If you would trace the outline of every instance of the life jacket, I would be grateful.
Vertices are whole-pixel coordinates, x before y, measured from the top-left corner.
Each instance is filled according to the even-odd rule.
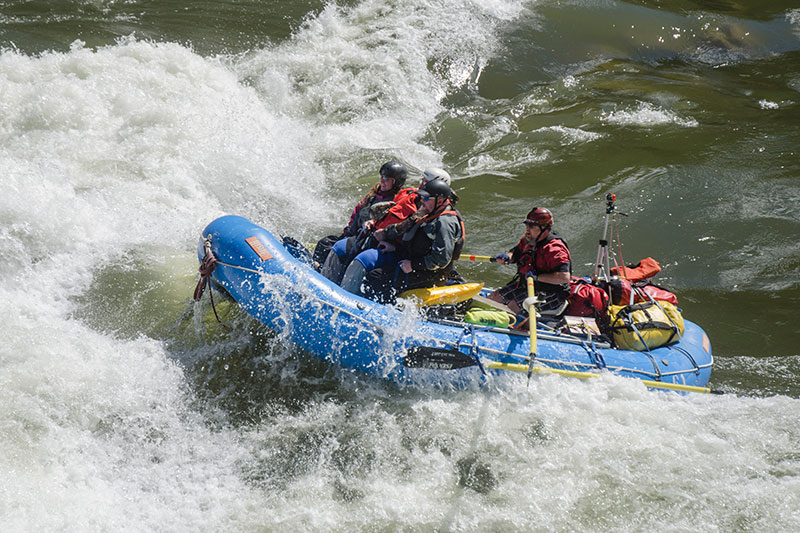
[[[422,227],[440,217],[446,215],[451,215],[456,217],[459,223],[461,231],[460,237],[456,240],[450,262],[441,270],[448,273],[452,268],[453,262],[459,257],[464,246],[466,233],[463,219],[458,211],[454,209],[448,204],[444,209],[433,213],[416,221],[415,226],[412,230],[414,234],[409,241],[402,241],[403,249],[406,255],[411,258],[418,258],[423,257],[429,254],[433,245],[433,241],[422,231]]]
[[[349,236],[357,234],[363,224],[369,217],[370,212],[369,207],[377,203],[387,201],[393,201],[404,190],[398,191],[394,191],[390,190],[385,192],[379,190],[373,195],[367,194],[354,208],[347,226],[344,231],[345,236]]]
[[[416,202],[417,195],[413,194],[418,188],[409,188],[399,191],[394,200],[395,204],[390,208],[385,216],[376,222],[375,229],[384,229],[390,225],[399,223],[405,220],[410,216],[414,214],[418,209]]]
[[[512,262],[517,264],[517,274],[520,279],[524,279],[528,272],[533,272],[538,274],[550,272],[546,271],[539,271],[536,267],[536,260],[542,252],[547,244],[554,240],[559,240],[569,252],[568,245],[566,241],[551,230],[546,237],[532,246],[525,238],[522,238],[512,252]],[[570,263],[570,275],[571,273],[571,261]]]
[[[566,310],[565,314],[571,316],[590,316],[597,318],[605,314],[607,310],[609,299],[608,293],[602,288],[591,283],[590,279],[576,277],[572,276],[570,280],[570,293],[568,299],[569,304]]]

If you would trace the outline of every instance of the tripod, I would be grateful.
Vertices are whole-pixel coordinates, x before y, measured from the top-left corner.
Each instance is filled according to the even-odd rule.
[[[616,197],[613,193],[608,193],[606,196],[607,203],[603,235],[599,242],[597,254],[594,268],[593,281],[600,280],[609,281],[610,277],[610,260],[608,236],[609,226],[614,217],[614,215],[618,213],[623,216],[627,216],[627,214],[617,210],[615,205]]]

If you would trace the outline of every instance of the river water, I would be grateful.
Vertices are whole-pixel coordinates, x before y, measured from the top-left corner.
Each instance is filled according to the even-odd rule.
[[[576,531],[788,531],[800,529],[800,325],[800,212],[800,7],[791,1],[438,0],[263,3],[244,1],[1,0],[0,19],[0,299],[6,308],[0,369],[0,531]],[[343,225],[353,204],[376,179],[379,165],[394,157],[416,172],[430,165],[450,170],[468,229],[467,251],[485,256],[505,250],[519,239],[523,214],[536,204],[552,208],[558,230],[570,242],[576,273],[589,273],[603,229],[606,193],[617,194],[615,257],[630,263],[651,255],[663,265],[657,281],[676,292],[685,315],[708,331],[716,357],[711,384],[725,396],[680,395],[647,391],[637,382],[608,376],[588,383],[546,376],[529,384],[517,376],[465,391],[405,389],[340,370],[299,352],[225,301],[218,304],[225,325],[217,325],[208,303],[189,302],[197,278],[195,249],[202,227],[225,212],[245,215],[273,231],[311,242]],[[462,274],[497,286],[511,276],[510,266],[463,264]]]

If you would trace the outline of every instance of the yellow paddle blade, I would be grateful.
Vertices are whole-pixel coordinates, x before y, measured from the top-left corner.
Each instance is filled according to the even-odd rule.
[[[416,289],[405,291],[398,296],[401,298],[412,299],[416,300],[418,307],[446,304],[450,304],[465,301],[477,295],[483,287],[484,283],[468,283],[462,284]]]

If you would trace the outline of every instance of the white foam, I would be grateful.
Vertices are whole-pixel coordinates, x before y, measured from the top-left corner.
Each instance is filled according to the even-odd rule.
[[[276,47],[255,51],[234,66],[241,77],[251,80],[269,107],[301,120],[327,148],[316,148],[335,154],[356,149],[392,151],[417,168],[440,163],[439,157],[418,140],[442,109],[440,101],[450,90],[463,86],[497,49],[497,25],[516,16],[524,9],[521,2],[474,2],[467,0],[438,5],[423,1],[401,3],[387,10],[383,1],[370,0],[349,8],[328,4],[318,16],[311,19],[288,41]]]
[[[698,122],[693,118],[684,118],[672,111],[660,107],[654,104],[647,102],[639,102],[635,108],[617,109],[608,112],[604,112],[601,116],[601,120],[614,125],[648,127],[670,124],[682,127],[698,127]]]
[[[787,20],[794,26],[794,32],[800,36],[800,9],[794,9],[787,12],[786,15]]]
[[[127,40],[91,51],[77,42],[69,52],[30,57],[9,49],[0,52],[0,298],[6,310],[0,356],[0,530],[150,531],[313,530],[526,530],[588,530],[690,529],[700,522],[720,529],[797,530],[797,517],[782,510],[800,508],[796,486],[797,401],[789,398],[685,397],[653,393],[630,381],[603,377],[590,384],[553,377],[535,379],[528,389],[523,376],[495,380],[481,391],[402,391],[358,376],[350,389],[346,375],[301,404],[246,426],[210,426],[169,346],[143,332],[128,339],[93,329],[76,316],[76,298],[85,295],[105,266],[126,266],[132,251],[158,246],[191,256],[201,228],[218,214],[235,211],[273,228],[313,232],[353,203],[349,193],[329,202],[325,188],[371,170],[389,152],[419,167],[442,159],[419,138],[443,111],[440,97],[469,78],[498,51],[497,32],[524,9],[525,2],[474,1],[385,3],[369,0],[349,8],[328,5],[289,40],[242,57],[205,58],[180,45]],[[472,168],[501,172],[548,158],[548,151],[520,141],[469,162]],[[605,117],[610,124],[691,126],[693,121],[647,103]],[[531,133],[570,142],[592,142],[597,134],[557,127]],[[126,310],[111,305],[102,308],[123,323]],[[514,130],[498,122],[495,140]],[[470,479],[470,464],[486,467]],[[173,281],[189,297],[192,286]]]
[[[92,50],[77,40],[68,52],[46,52],[34,57],[7,48],[0,51],[0,157],[3,191],[0,197],[0,299],[8,310],[0,356],[0,472],[0,530],[202,530],[257,529],[268,523],[264,495],[241,474],[242,465],[252,469],[263,437],[233,430],[210,431],[196,411],[183,372],[163,343],[141,335],[130,340],[92,329],[76,317],[77,305],[107,266],[122,270],[132,255],[147,260],[147,251],[158,246],[191,256],[203,226],[223,212],[241,213],[271,228],[316,232],[327,219],[346,216],[345,198],[330,200],[324,192],[329,184],[350,180],[361,171],[361,155],[371,168],[389,153],[419,166],[441,162],[441,156],[418,139],[441,111],[440,99],[494,53],[496,25],[520,12],[523,2],[462,2],[451,5],[420,2],[389,7],[384,2],[368,1],[350,8],[326,7],[289,40],[242,57],[203,58],[185,46],[128,39]],[[129,322],[128,310],[108,303],[99,311],[115,314],[111,324]],[[110,282],[91,297],[103,299],[102,290],[124,291]],[[336,515],[321,513],[322,520],[339,520]]]
[[[568,145],[589,143],[599,139],[605,136],[601,133],[587,131],[580,128],[573,128],[562,126],[550,126],[534,130],[534,132],[547,133],[552,132],[560,135],[563,143]]]

